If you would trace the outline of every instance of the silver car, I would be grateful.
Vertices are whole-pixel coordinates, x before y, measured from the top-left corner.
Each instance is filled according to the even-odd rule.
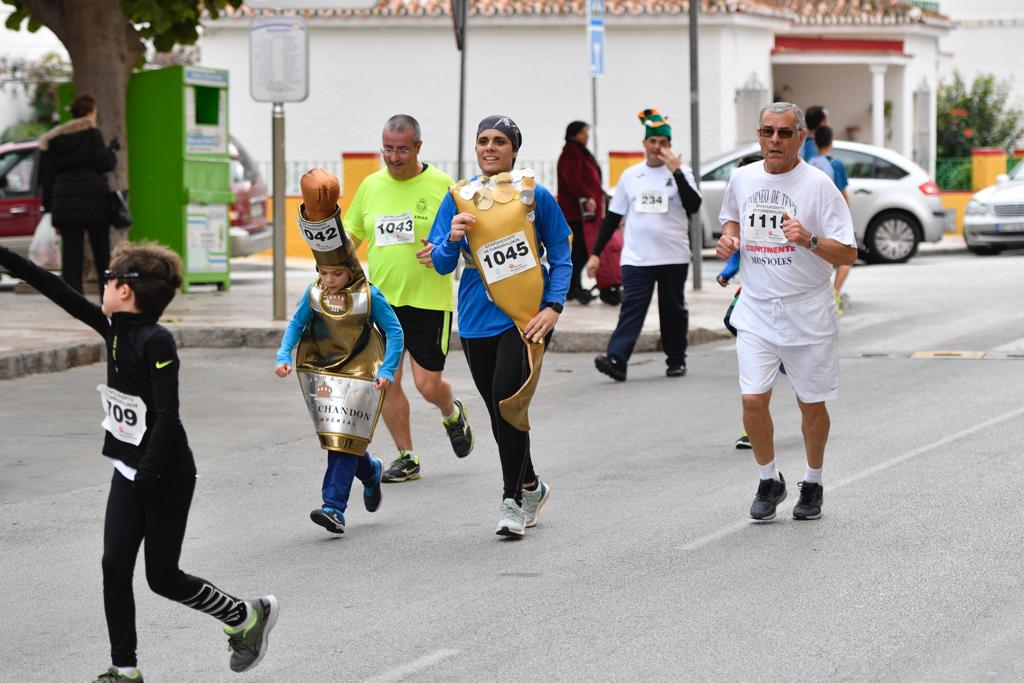
[[[836,140],[833,147],[833,157],[843,162],[849,178],[848,194],[855,232],[861,255],[867,262],[884,263],[904,262],[914,255],[921,241],[936,242],[941,239],[947,222],[947,213],[942,204],[938,187],[926,171],[912,161],[893,151],[876,146]],[[705,245],[712,246],[722,234],[718,218],[728,179],[743,157],[760,152],[759,145],[753,143],[701,165],[701,188],[704,200],[701,210]]]
[[[1015,248],[1024,247],[1024,164],[1018,164],[1010,176],[1000,176],[996,185],[985,188],[974,194],[965,211],[964,224],[964,236],[967,247],[973,253],[984,255],[993,255],[1006,248]]]

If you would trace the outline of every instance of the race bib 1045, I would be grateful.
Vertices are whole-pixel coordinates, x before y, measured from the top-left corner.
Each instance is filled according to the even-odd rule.
[[[146,431],[146,405],[140,397],[123,393],[101,384],[97,386],[97,390],[100,394],[105,416],[101,426],[117,439],[123,442],[137,446],[141,443]]]
[[[484,245],[477,250],[477,258],[486,282],[490,284],[518,274],[531,269],[537,266],[537,261],[531,249],[524,231],[520,231]]]
[[[639,213],[667,213],[668,209],[669,197],[668,192],[656,191],[643,191],[638,194],[635,199],[635,210]]]
[[[757,242],[770,242],[783,244],[788,242],[783,230],[784,215],[785,211],[784,207],[772,204],[754,204],[744,219],[743,228],[745,240]]]
[[[414,219],[409,211],[401,214],[376,216],[375,237],[377,246],[392,246],[400,244],[410,244],[415,242],[415,236]]]

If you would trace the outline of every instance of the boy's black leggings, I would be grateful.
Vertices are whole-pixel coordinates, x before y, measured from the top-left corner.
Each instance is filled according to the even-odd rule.
[[[512,327],[500,335],[486,338],[461,338],[462,346],[475,384],[488,409],[493,434],[498,447],[504,484],[503,498],[512,498],[521,504],[523,483],[536,481],[530,451],[529,432],[520,431],[507,422],[500,414],[499,402],[515,394],[527,379],[530,371],[526,348],[516,328]]]
[[[179,569],[178,564],[191,501],[195,486],[195,476],[159,479],[145,494],[138,493],[131,482],[115,469],[112,480],[105,517],[103,560],[104,603],[111,648],[112,663],[116,666],[127,667],[137,666],[136,650],[135,605],[132,587],[132,578],[140,544],[145,540],[145,560],[147,580],[151,589],[158,594],[212,615],[226,623],[240,623],[247,613],[243,602],[221,591],[203,579],[188,575]]]

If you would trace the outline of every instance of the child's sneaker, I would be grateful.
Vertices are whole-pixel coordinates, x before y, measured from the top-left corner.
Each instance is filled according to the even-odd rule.
[[[396,483],[420,479],[420,465],[417,459],[413,456],[403,451],[399,451],[399,456],[392,462],[387,471],[383,475],[381,480],[385,483]]]
[[[278,602],[272,594],[246,603],[249,609],[249,618],[245,624],[237,627],[225,627],[224,631],[229,636],[230,664],[231,671],[243,672],[256,666],[264,656],[268,642],[269,633],[276,623],[278,608]]]
[[[315,509],[310,513],[310,517],[313,522],[323,527],[332,533],[343,534],[345,530],[345,519],[342,512],[334,508],[325,505],[323,507]]]
[[[496,530],[496,534],[516,538],[520,538],[524,536],[525,523],[524,511],[512,498],[506,498],[501,503],[499,509],[499,522]]]
[[[381,460],[373,457],[374,476],[371,485],[364,485],[363,497],[365,509],[369,512],[376,512],[379,508],[381,504],[382,498],[381,482],[383,469]]]
[[[540,481],[537,488],[531,491],[524,489],[522,495],[523,499],[524,527],[529,528],[534,527],[537,523],[539,516],[539,511],[548,500],[551,491],[549,486],[545,483]]]
[[[129,681],[133,683],[143,683],[144,680],[140,670],[136,667],[132,673],[124,673],[115,667],[111,666],[107,671],[99,675],[92,683],[114,683],[118,681]]]
[[[469,455],[473,448],[474,442],[472,430],[468,423],[464,406],[462,402],[457,398],[452,401],[457,410],[456,416],[450,420],[442,420],[454,451],[457,457],[463,458]]]

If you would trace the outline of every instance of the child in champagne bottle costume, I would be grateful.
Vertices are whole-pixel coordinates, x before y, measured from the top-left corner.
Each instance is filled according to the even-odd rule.
[[[382,462],[366,452],[379,416],[384,391],[390,386],[402,355],[404,341],[402,327],[383,294],[367,281],[353,247],[342,226],[337,203],[340,191],[337,178],[323,169],[312,169],[301,178],[303,199],[298,218],[299,230],[312,250],[317,264],[317,278],[307,287],[286,330],[277,354],[276,375],[284,378],[293,370],[292,351],[296,349],[294,366],[322,448],[329,452],[322,488],[323,505],[311,511],[310,520],[335,534],[345,533],[345,512],[354,477],[364,483],[364,505],[369,512],[375,512],[381,504]]]

